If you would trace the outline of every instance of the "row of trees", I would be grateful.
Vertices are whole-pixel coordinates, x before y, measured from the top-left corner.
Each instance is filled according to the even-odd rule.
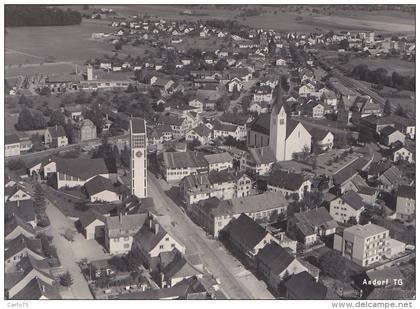
[[[399,90],[404,90],[415,91],[415,76],[404,76],[396,72],[393,72],[392,75],[388,75],[388,71],[384,68],[380,68],[373,70],[369,69],[368,65],[364,64],[359,64],[352,69],[351,75],[353,78],[380,85],[385,86],[396,88]]]
[[[55,7],[51,7],[43,5],[5,5],[5,26],[8,27],[37,26],[53,26],[76,25],[80,24],[82,20],[82,17],[80,13],[69,9],[65,10]]]

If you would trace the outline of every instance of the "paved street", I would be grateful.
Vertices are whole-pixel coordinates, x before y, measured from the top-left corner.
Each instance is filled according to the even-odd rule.
[[[69,290],[63,292],[61,296],[66,299],[94,299],[90,291],[87,283],[76,262],[81,259],[76,256],[71,243],[64,238],[61,234],[64,233],[67,228],[74,229],[73,221],[64,216],[53,204],[47,201],[47,205],[46,212],[50,220],[51,224],[50,228],[48,230],[48,234],[54,237],[52,241],[53,245],[57,248],[57,252],[61,263],[65,271],[70,271],[73,279],[73,284]]]
[[[220,279],[221,283],[221,288],[229,298],[236,299],[275,299],[268,291],[264,282],[259,280],[251,273],[245,270],[241,263],[228,253],[221,243],[213,239],[209,239],[205,232],[191,221],[189,217],[183,213],[180,209],[164,192],[159,182],[152,173],[148,173],[149,196],[153,198],[157,209],[159,213],[169,215],[175,225],[172,230],[174,234],[187,247],[187,253],[195,253],[199,254],[206,268],[216,277]]]

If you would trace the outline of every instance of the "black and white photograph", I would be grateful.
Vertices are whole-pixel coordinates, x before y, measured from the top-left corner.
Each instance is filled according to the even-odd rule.
[[[416,2],[403,4],[373,1],[348,4],[344,0],[326,4],[290,2],[250,3],[182,3],[134,2],[126,4],[109,1],[91,3],[7,3],[3,5],[3,67],[4,215],[4,287],[3,308],[56,308],[77,299],[67,307],[86,306],[137,308],[154,300],[182,300],[158,305],[219,305],[211,300],[260,300],[262,306],[321,308],[414,308],[416,300]],[[229,306],[252,306],[260,303],[233,303]]]

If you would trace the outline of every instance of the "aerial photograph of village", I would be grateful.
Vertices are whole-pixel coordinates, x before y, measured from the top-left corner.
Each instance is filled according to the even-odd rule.
[[[416,47],[415,4],[345,4],[334,4],[175,4],[3,4],[4,15],[4,123],[4,300],[9,308],[31,300],[149,300],[275,300],[292,305],[298,300],[324,300],[326,304],[397,301],[399,308],[414,308],[416,292],[415,161],[416,157],[415,82]]]

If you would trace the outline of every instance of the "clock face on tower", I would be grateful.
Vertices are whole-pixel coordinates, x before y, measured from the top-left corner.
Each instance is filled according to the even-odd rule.
[[[138,151],[137,151],[135,155],[140,158],[140,156],[141,158],[143,154],[140,150]]]

